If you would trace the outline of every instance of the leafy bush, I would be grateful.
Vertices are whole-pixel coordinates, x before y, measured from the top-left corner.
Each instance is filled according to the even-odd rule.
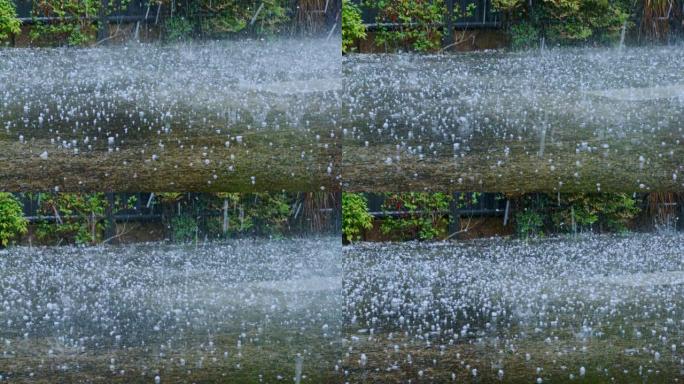
[[[349,242],[352,242],[361,238],[361,231],[372,228],[372,216],[368,213],[367,201],[363,195],[352,193],[343,193],[342,198],[342,215],[343,221],[342,230],[344,238]]]
[[[100,220],[106,211],[107,203],[103,193],[84,194],[74,193],[57,193],[53,194],[41,193],[39,197],[40,204],[38,214],[55,217],[54,222],[43,220],[38,222],[36,233],[37,238],[44,241],[51,240],[62,242],[81,244],[93,244],[101,240],[106,225]]]
[[[545,194],[529,194],[518,198],[518,212],[515,216],[516,231],[519,237],[526,238],[533,236],[543,236],[545,232],[554,233],[587,231],[610,232],[622,232],[627,230],[627,225],[637,214],[640,210],[636,201],[627,194],[619,193],[580,193],[578,194],[560,194],[554,198]]]
[[[190,242],[196,240],[199,231],[198,224],[195,218],[187,214],[182,214],[184,215],[177,216],[171,219],[171,226],[173,237],[173,241],[181,243],[186,242]]]
[[[549,227],[551,221],[549,217],[551,201],[549,196],[545,194],[526,194],[516,198],[514,203],[517,207],[517,212],[514,217],[515,221],[516,233],[518,237],[526,239],[532,237],[539,237],[545,235],[545,229]]]
[[[348,0],[342,0],[342,52],[345,53],[353,49],[354,40],[363,39],[366,37],[366,30],[361,17],[361,12],[357,5]]]
[[[590,230],[595,229],[599,231],[622,232],[627,230],[627,223],[636,216],[640,209],[637,205],[635,200],[625,193],[592,193],[590,194],[581,194],[561,195],[561,209],[554,213],[552,217],[557,229],[561,231]]]
[[[424,1],[389,0],[366,0],[363,5],[378,10],[376,21],[380,24],[385,23],[399,23],[403,26],[398,30],[380,29],[376,38],[377,45],[387,44],[393,47],[404,46],[404,48],[422,52],[436,50],[440,48],[443,34],[441,26],[444,16],[447,11],[444,0]]]
[[[27,232],[27,226],[28,222],[23,214],[23,209],[21,204],[11,193],[0,193],[0,244],[4,247],[8,246],[12,240]]]
[[[400,215],[388,215],[381,225],[381,229],[384,234],[396,233],[403,239],[407,238],[412,239],[429,240],[444,237],[448,226],[448,211],[452,196],[442,193],[426,193],[410,193],[388,194],[382,206],[383,211],[401,211]]]
[[[165,38],[168,41],[175,41],[184,40],[190,37],[193,30],[192,24],[187,18],[174,16],[166,20],[164,24]]]
[[[525,2],[521,0],[494,0],[492,4],[494,9],[502,13],[505,19],[510,26],[511,46],[515,49],[531,47],[543,35],[550,44],[573,45],[582,44],[590,42],[604,44],[615,42],[619,38],[621,29],[626,22],[628,27],[632,26],[628,21],[633,5],[625,0],[545,0],[534,3],[530,6],[525,6]]]
[[[0,0],[0,41],[8,39],[11,34],[16,34],[20,32],[20,22],[16,15],[16,10],[14,4],[11,0]]]
[[[543,10],[543,15],[552,19],[547,28],[547,37],[550,42],[565,44],[574,44],[589,41],[600,43],[606,43],[615,42],[619,37],[622,26],[628,20],[630,11],[626,4],[607,0],[563,0],[561,1],[548,1],[543,4],[547,5]]]
[[[56,17],[57,20],[47,22],[43,21],[36,21],[30,33],[31,40],[35,43],[49,45],[64,45],[77,46],[89,44],[95,40],[98,24],[93,22],[100,12],[102,5],[101,0],[34,0],[33,7],[33,16]],[[121,0],[120,4],[111,0],[105,13],[112,13],[119,4],[124,9],[131,0]]]
[[[173,240],[181,242],[193,240],[197,237],[208,238],[220,238],[226,236],[236,237],[247,236],[280,236],[286,231],[291,211],[290,195],[274,193],[256,193],[252,194],[234,193],[200,194],[158,193],[164,212],[165,221],[171,231],[170,236]],[[223,223],[223,215],[210,215],[212,211],[217,213],[225,210],[227,222]],[[226,233],[222,232],[226,223]]]
[[[290,19],[286,12],[286,4],[284,0],[268,0],[248,3],[234,0],[200,0],[198,4],[199,16],[195,19],[199,21],[202,32],[209,35],[218,36],[240,32],[248,28],[254,18],[253,29],[257,35],[269,35],[278,32],[283,26]]]
[[[530,49],[538,46],[539,38],[539,32],[537,28],[530,24],[524,22],[522,23],[511,26],[509,32],[511,40],[511,48],[517,50],[526,49]]]
[[[544,236],[544,221],[542,215],[538,212],[531,210],[525,210],[525,211],[517,213],[515,217],[516,231],[518,237],[526,239],[532,237]]]

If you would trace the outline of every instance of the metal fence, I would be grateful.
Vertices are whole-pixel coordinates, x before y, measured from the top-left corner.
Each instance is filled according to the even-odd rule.
[[[130,0],[126,6],[123,6],[121,0],[113,2],[114,11],[106,17],[111,22],[117,22],[154,21],[157,14],[161,12],[163,8],[159,3],[153,3],[143,0]],[[17,14],[20,20],[24,23],[31,23],[35,21],[45,21],[58,20],[58,17],[50,16],[46,17],[38,14],[33,14],[34,0],[15,0]],[[146,11],[150,5],[150,12]],[[98,15],[93,15],[94,19]]]
[[[206,204],[208,194],[198,193],[186,193],[175,203],[162,203],[160,196],[150,193],[105,193],[105,198],[107,202],[105,214],[95,217],[99,221],[107,222],[107,231],[112,231],[116,223],[129,223],[152,222],[163,223],[169,221],[173,216],[191,215],[200,222],[204,222],[208,219],[228,215],[232,216],[233,212],[228,213],[225,206],[209,208]],[[339,193],[321,193],[318,198],[308,198],[302,194],[287,194],[291,205],[287,225],[287,232],[295,234],[300,233],[337,233],[341,231],[341,202]],[[40,194],[24,193],[18,193],[14,195],[22,202],[25,218],[31,223],[39,223],[44,222],[53,223],[80,218],[76,215],[69,215],[62,212],[46,210]],[[115,209],[115,201],[126,202],[118,205]],[[133,205],[126,204],[132,196]]]
[[[175,15],[194,18],[198,20],[212,16],[210,12],[198,10],[197,2],[193,0],[164,2],[148,0],[131,0],[124,3],[120,0],[102,0],[103,9],[113,8],[113,12],[106,14],[94,14],[89,16],[94,22],[103,19],[110,23],[125,23],[138,22],[159,24],[169,17]],[[339,28],[341,15],[341,0],[284,0],[284,5],[288,19],[287,26],[287,31],[295,31],[316,32],[314,29],[320,29],[318,32],[325,32]],[[41,15],[35,8],[36,0],[15,0],[17,15],[24,24],[31,24],[35,22],[48,22],[64,20],[54,15]],[[239,0],[239,6],[250,7],[255,10],[255,17],[261,10],[263,2],[259,0]]]
[[[487,28],[497,28],[501,26],[500,14],[492,9],[491,0],[445,0],[448,12],[445,16],[443,25],[448,29],[459,28],[472,28],[476,29]],[[401,23],[377,23],[378,10],[366,7],[361,7],[362,13],[362,19],[365,25],[371,30],[382,28],[387,28],[391,29],[400,27]],[[465,16],[459,16],[459,10],[464,11],[468,9],[473,9]],[[356,3],[360,5],[360,0],[355,0]]]

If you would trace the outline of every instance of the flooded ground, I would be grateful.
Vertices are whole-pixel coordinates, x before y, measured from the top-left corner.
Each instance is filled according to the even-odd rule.
[[[681,383],[684,366],[684,234],[633,234],[622,236],[584,236],[531,241],[492,239],[459,243],[438,243],[363,244],[344,247],[345,336],[343,341],[345,380],[354,383],[395,382],[510,382]]]
[[[295,40],[210,42],[174,45],[136,45],[79,49],[0,49],[0,160],[3,164],[0,176],[2,190],[107,190],[128,191],[151,190],[220,191],[339,190],[341,151],[339,120],[341,72],[339,41]]]
[[[2,251],[0,261],[0,381],[42,383],[65,382],[140,382],[183,383],[238,382],[242,383],[281,382],[319,383],[340,380],[341,371],[337,371],[342,313],[340,243],[338,238],[321,238],[309,240],[240,241],[218,244],[178,246],[154,244],[96,248],[61,247],[38,249],[18,248]]]
[[[521,191],[671,191],[684,189],[684,75],[684,46],[650,48],[610,49],[556,49],[526,52],[481,52],[452,55],[351,55],[343,57],[343,184],[346,190],[362,191],[473,190],[516,192]]]

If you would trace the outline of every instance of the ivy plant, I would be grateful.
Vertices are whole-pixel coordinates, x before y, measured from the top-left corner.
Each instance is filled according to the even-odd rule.
[[[4,247],[8,246],[11,242],[23,234],[27,232],[28,221],[23,214],[23,208],[21,203],[16,197],[9,193],[2,192],[0,195],[0,244]]]
[[[361,17],[361,12],[358,6],[349,0],[342,0],[342,52],[346,53],[353,50],[355,41],[366,38],[366,29]]]
[[[15,6],[12,0],[0,0],[0,41],[8,39],[12,34],[16,34],[20,32],[21,21],[17,18]]]
[[[363,231],[372,228],[372,217],[368,211],[367,200],[363,195],[354,193],[343,193],[342,198],[342,215],[343,221],[342,230],[344,238],[347,242],[351,242],[361,239],[361,235]]]
[[[376,44],[381,45],[400,46],[420,52],[433,51],[440,48],[442,37],[441,23],[446,12],[446,7],[443,0],[425,1],[382,0],[367,2],[378,10],[377,21],[380,25],[390,23],[400,23],[400,28],[381,28],[376,38]]]
[[[445,237],[448,226],[448,211],[452,196],[444,193],[430,193],[421,192],[417,193],[391,193],[386,195],[382,207],[387,216],[381,226],[381,231],[385,234],[396,234],[402,239],[411,239],[430,240]]]

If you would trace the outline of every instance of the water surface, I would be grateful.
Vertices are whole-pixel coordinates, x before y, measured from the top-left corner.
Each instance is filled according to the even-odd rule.
[[[495,192],[552,191],[671,191],[684,189],[684,49],[680,46],[619,49],[558,49],[524,52],[483,52],[449,55],[388,54],[384,55],[351,55],[343,57],[343,184],[346,189],[363,191],[482,190]]]
[[[341,157],[338,128],[340,77],[339,42],[314,39],[297,40],[205,42],[173,45],[134,45],[77,49],[0,49],[0,180],[1,190],[105,190],[262,191],[339,189],[339,164]]]
[[[678,382],[684,372],[684,234],[632,234],[625,236],[585,236],[529,241],[493,239],[460,243],[439,243],[361,244],[344,248],[345,328],[344,332],[345,370],[348,382],[553,382],[631,383],[636,382]]]
[[[335,369],[340,346],[341,296],[340,244],[337,238],[269,241],[234,241],[229,243],[181,246],[156,244],[104,247],[17,248],[3,251],[0,257],[0,372],[3,382],[153,382],[157,375],[162,382],[292,382],[296,375],[296,361],[301,358],[301,382],[329,382],[339,376]]]

